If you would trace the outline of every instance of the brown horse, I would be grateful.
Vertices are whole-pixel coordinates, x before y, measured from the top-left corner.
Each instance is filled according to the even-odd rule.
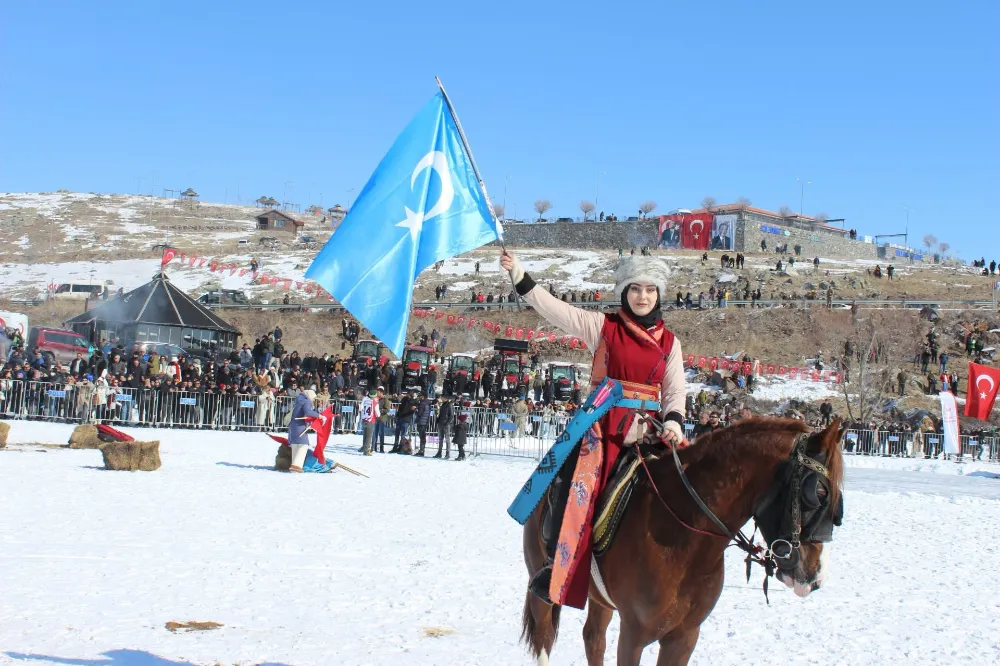
[[[588,665],[604,664],[606,630],[616,609],[620,616],[618,666],[638,664],[644,647],[659,640],[658,666],[685,666],[697,643],[702,622],[709,616],[722,591],[724,575],[724,552],[729,539],[701,534],[679,524],[678,518],[699,531],[721,533],[684,488],[671,455],[666,455],[647,464],[655,489],[643,472],[611,547],[598,562],[613,609],[591,580],[587,620],[583,632]],[[801,421],[780,419],[752,419],[702,436],[679,455],[693,488],[731,533],[737,531],[754,516],[766,542],[780,559],[777,578],[804,597],[822,585],[822,551],[842,513],[843,460],[840,443],[843,433],[837,420],[823,432],[812,433]],[[524,608],[522,637],[539,663],[546,665],[558,632],[560,606],[549,605],[528,592]],[[540,531],[541,508],[525,523],[523,545],[529,578],[544,565],[545,550]],[[793,522],[801,527],[799,539],[792,532]],[[792,487],[799,488],[800,497],[792,497]]]

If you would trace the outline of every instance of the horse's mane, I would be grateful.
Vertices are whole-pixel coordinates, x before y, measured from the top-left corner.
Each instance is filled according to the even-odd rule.
[[[810,428],[801,421],[792,419],[762,418],[752,418],[739,421],[735,424],[700,436],[694,441],[692,446],[681,453],[682,462],[688,465],[693,465],[708,457],[727,456],[745,456],[749,453],[788,455],[796,437],[801,434],[810,432]]]
[[[825,431],[812,432],[811,428],[800,420],[779,418],[753,418],[740,421],[733,425],[699,436],[690,447],[678,453],[686,467],[708,459],[744,458],[749,454],[786,456],[790,454],[793,445],[799,435],[811,433],[810,440],[818,439],[820,446],[816,454],[825,454],[825,463],[829,476],[831,506],[836,506],[843,486],[844,466],[839,434],[839,420],[831,426],[832,436],[824,436]]]

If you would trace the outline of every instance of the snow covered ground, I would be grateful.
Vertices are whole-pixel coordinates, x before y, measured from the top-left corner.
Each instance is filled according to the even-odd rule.
[[[262,434],[134,430],[141,439],[160,438],[164,467],[153,473],[115,473],[102,470],[100,452],[15,445],[0,454],[0,664],[44,664],[170,666],[213,664],[486,664],[532,664],[517,641],[526,577],[521,558],[519,529],[504,511],[532,467],[529,461],[480,458],[462,463],[384,455],[364,458],[355,453],[357,437],[338,438],[333,457],[370,475],[285,475],[270,471],[276,446]],[[1000,662],[1000,616],[997,536],[1000,532],[1000,479],[959,474],[955,463],[933,462],[942,474],[902,471],[911,460],[878,459],[879,469],[849,469],[846,493],[847,518],[830,548],[831,577],[824,589],[803,601],[780,585],[772,586],[770,607],[763,602],[759,571],[747,585],[737,552],[727,558],[727,583],[715,612],[704,625],[694,664],[987,664]],[[583,664],[582,612],[564,612],[561,638],[552,657],[555,664]],[[70,426],[14,421],[11,442],[66,442]],[[214,631],[172,634],[163,627],[169,621],[214,621],[225,625]],[[654,663],[656,648],[647,649],[642,663]],[[616,622],[610,635],[609,654],[616,646]]]

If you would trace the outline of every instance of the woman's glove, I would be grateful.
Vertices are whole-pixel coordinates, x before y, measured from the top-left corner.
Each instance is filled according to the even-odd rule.
[[[501,255],[500,262],[502,268],[510,273],[513,283],[515,286],[521,282],[525,276],[525,272],[518,259],[512,254],[504,250]]]
[[[665,421],[662,432],[656,433],[653,429],[648,430],[644,439],[644,443],[648,445],[658,445],[668,448],[684,448],[687,444],[684,439],[680,424],[675,421]]]

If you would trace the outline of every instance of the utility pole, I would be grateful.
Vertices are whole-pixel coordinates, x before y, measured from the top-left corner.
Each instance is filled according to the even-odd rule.
[[[803,216],[804,191],[805,184],[811,184],[811,181],[803,181],[799,178],[796,178],[797,182],[799,182],[800,186],[800,217]]]
[[[603,171],[599,171],[597,178],[597,188],[595,200],[595,211],[599,211],[599,200],[600,184],[601,176],[607,173]]]

